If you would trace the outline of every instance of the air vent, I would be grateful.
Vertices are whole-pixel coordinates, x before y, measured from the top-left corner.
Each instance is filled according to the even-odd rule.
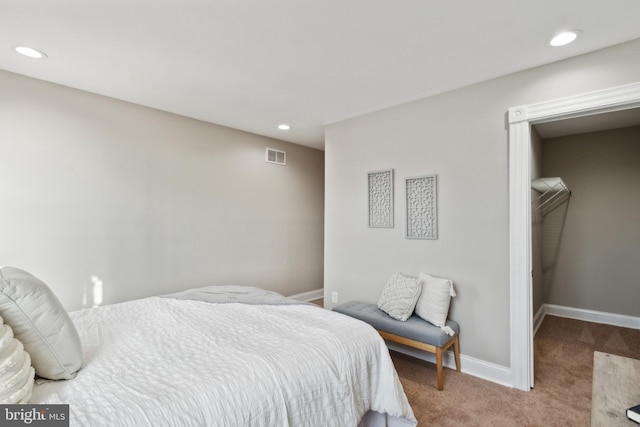
[[[266,162],[271,163],[282,165],[286,165],[286,152],[269,148],[267,148],[266,151]]]

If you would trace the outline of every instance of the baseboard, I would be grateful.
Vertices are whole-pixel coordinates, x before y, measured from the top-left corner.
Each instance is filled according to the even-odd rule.
[[[510,368],[484,361],[467,355],[460,354],[461,364],[461,372],[508,387],[512,387],[512,376]],[[435,354],[422,351],[387,340],[387,346],[392,350],[436,364]],[[455,370],[455,358],[452,351],[446,351],[443,355],[443,365],[448,368]],[[446,371],[445,373],[445,384],[446,382]]]
[[[541,306],[534,316],[533,321],[533,335],[535,336],[546,314],[546,306],[547,305],[543,304]]]
[[[301,301],[306,301],[306,302],[318,299],[324,297],[324,290],[325,289],[322,288],[302,293],[289,296],[289,298],[295,299]]]
[[[631,316],[583,309],[563,306],[550,304],[543,304],[545,314],[585,321],[635,329],[640,329],[640,317]]]

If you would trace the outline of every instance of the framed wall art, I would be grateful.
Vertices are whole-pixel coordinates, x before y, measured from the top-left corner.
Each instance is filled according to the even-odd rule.
[[[394,172],[392,168],[387,170],[368,172],[368,226],[371,228],[394,228]]]
[[[437,175],[428,175],[420,177],[406,178],[406,238],[411,239],[429,239],[433,240],[438,239],[437,202]]]

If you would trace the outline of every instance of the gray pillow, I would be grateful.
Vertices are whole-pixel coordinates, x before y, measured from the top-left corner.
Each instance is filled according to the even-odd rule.
[[[378,308],[397,320],[406,321],[413,313],[418,299],[422,290],[422,282],[417,278],[405,275],[401,273],[394,273],[389,279],[385,285],[378,302]]]
[[[74,378],[82,363],[82,348],[78,333],[68,314],[58,299],[45,283],[23,270],[11,267],[1,267],[0,272],[0,315],[13,330],[15,337],[23,343],[25,349],[29,354],[37,376],[49,379],[69,379]]]

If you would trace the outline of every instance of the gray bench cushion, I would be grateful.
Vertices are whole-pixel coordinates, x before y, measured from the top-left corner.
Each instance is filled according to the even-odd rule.
[[[441,347],[453,338],[440,328],[422,319],[414,314],[405,322],[397,320],[392,318],[377,307],[377,305],[360,301],[351,301],[334,307],[332,310],[363,321],[371,325],[376,329],[421,342],[433,345],[437,347]],[[447,320],[445,325],[452,328],[457,335],[459,332],[459,326],[455,321]]]

